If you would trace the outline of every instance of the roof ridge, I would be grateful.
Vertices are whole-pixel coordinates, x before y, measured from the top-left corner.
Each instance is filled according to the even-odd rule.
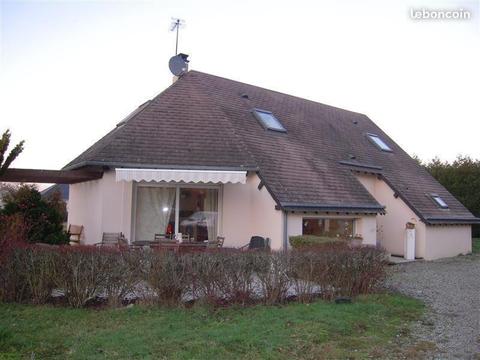
[[[256,85],[231,79],[225,77],[204,72],[196,70],[190,70],[189,73],[199,73],[197,74],[213,77],[242,85],[253,87],[261,90],[270,92],[286,96],[318,105],[324,106],[335,110],[339,110],[363,116],[367,116],[366,114],[327,104],[317,101],[310,99],[305,98],[276,90],[271,89]]]

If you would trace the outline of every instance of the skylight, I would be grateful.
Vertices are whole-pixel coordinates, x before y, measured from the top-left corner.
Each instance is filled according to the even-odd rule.
[[[448,208],[448,204],[438,195],[434,194],[431,194],[432,199],[436,202],[436,204],[442,208],[446,209]]]
[[[369,138],[380,150],[388,152],[392,152],[392,150],[378,135],[372,134],[367,134],[367,135]]]
[[[282,132],[286,132],[286,130],[280,122],[273,114],[272,112],[264,110],[256,109],[254,109],[253,112],[254,115],[261,124],[265,129],[275,131]]]

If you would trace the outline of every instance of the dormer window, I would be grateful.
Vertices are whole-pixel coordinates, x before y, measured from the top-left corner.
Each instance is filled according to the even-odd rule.
[[[280,132],[286,132],[286,130],[280,122],[273,114],[272,112],[264,110],[259,109],[255,109],[252,111],[255,117],[266,130],[270,130]]]
[[[387,152],[392,152],[392,150],[386,143],[386,142],[377,135],[373,134],[367,134],[368,137],[371,142],[381,150]]]
[[[438,206],[444,209],[448,209],[449,207],[448,205],[439,195],[435,194],[430,194],[431,197]]]

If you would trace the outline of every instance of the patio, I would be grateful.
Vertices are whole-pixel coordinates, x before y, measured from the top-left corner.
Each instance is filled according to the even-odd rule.
[[[164,251],[171,251],[175,253],[183,253],[200,252],[216,250],[224,250],[230,252],[249,250],[270,250],[270,239],[259,236],[252,236],[247,244],[237,248],[224,248],[225,237],[217,236],[216,240],[206,240],[202,242],[198,242],[187,234],[178,234],[174,237],[166,234],[155,234],[155,238],[153,241],[149,240],[139,240],[128,243],[126,239],[122,233],[104,233],[101,242],[95,244],[95,246],[104,247],[122,248],[127,247],[131,249],[148,249]],[[72,226],[76,228],[84,228],[77,225]],[[74,234],[75,237],[81,236],[81,234]]]

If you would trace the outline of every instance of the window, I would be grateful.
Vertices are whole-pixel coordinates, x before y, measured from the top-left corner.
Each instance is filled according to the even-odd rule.
[[[188,188],[180,188],[179,211],[179,232],[183,234],[187,234],[196,241],[203,241],[211,239],[216,239],[218,214],[217,210],[218,202],[218,189]]]
[[[380,150],[388,152],[392,152],[392,150],[378,135],[372,134],[367,134],[368,138],[372,141],[370,142],[374,143]]]
[[[154,239],[155,234],[173,234],[175,230],[175,224],[176,212],[175,199],[176,193],[174,188],[145,186],[147,187],[137,187],[135,224],[135,240],[146,241]]]
[[[303,227],[302,231],[303,235],[313,235],[325,237],[330,237],[335,238],[339,237],[344,238],[352,238],[354,234],[354,219],[339,219],[317,218],[303,218]]]
[[[219,193],[218,188],[182,187],[170,187],[139,185],[136,189],[136,204],[134,238],[138,241],[153,241],[156,234],[162,234],[173,235],[177,233],[188,234],[192,241],[201,242],[216,239],[218,226],[218,213]]]
[[[435,194],[431,194],[432,199],[434,200],[436,204],[442,208],[447,209],[448,207],[448,205],[439,195]]]
[[[265,129],[270,130],[281,132],[286,132],[286,130],[280,122],[273,114],[272,112],[258,109],[253,109],[253,113],[256,118],[261,124]]]

